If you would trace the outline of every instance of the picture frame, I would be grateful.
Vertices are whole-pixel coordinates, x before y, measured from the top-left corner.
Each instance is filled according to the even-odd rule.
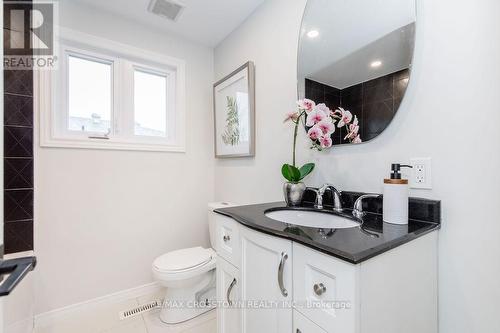
[[[216,158],[230,158],[251,157],[255,156],[255,66],[253,62],[249,61],[213,85],[214,113],[214,152]]]

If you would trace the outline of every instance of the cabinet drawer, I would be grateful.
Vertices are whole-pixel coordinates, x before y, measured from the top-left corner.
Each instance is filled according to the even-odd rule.
[[[240,257],[239,240],[239,224],[231,218],[221,215],[216,215],[216,239],[215,241],[216,251],[218,255],[226,260],[230,263],[239,268]]]
[[[299,312],[295,309],[293,312],[293,333],[328,333]]]
[[[294,299],[297,309],[308,318],[328,332],[354,333],[356,329],[357,307],[358,267],[298,244],[293,243]]]

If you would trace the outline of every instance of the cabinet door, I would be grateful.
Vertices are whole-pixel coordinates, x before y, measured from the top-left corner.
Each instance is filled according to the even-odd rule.
[[[294,310],[293,313],[293,333],[328,333],[322,329],[317,325],[296,310]]]
[[[219,301],[219,305],[217,308],[217,333],[233,333],[241,331],[240,318],[240,311],[237,303],[240,299],[240,283],[241,283],[238,269],[220,257],[218,257],[217,264],[217,300]]]
[[[241,264],[240,269],[242,282],[241,287],[242,301],[250,302],[242,310],[242,333],[291,333],[293,316],[290,304],[293,300],[292,289],[292,242],[284,239],[274,237],[242,227],[240,231],[241,245]]]

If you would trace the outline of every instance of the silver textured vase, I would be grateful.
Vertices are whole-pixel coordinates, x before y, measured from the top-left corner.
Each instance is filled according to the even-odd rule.
[[[306,188],[305,184],[301,182],[295,183],[289,182],[285,182],[283,188],[285,200],[288,206],[296,206],[300,205],[301,202]]]

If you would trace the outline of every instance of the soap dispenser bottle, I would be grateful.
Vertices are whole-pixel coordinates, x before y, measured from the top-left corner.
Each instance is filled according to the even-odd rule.
[[[390,178],[388,179],[384,179],[383,200],[383,221],[389,223],[403,225],[408,223],[408,204],[409,188],[407,179],[402,179],[401,172],[401,167],[413,168],[409,165],[392,164]]]

